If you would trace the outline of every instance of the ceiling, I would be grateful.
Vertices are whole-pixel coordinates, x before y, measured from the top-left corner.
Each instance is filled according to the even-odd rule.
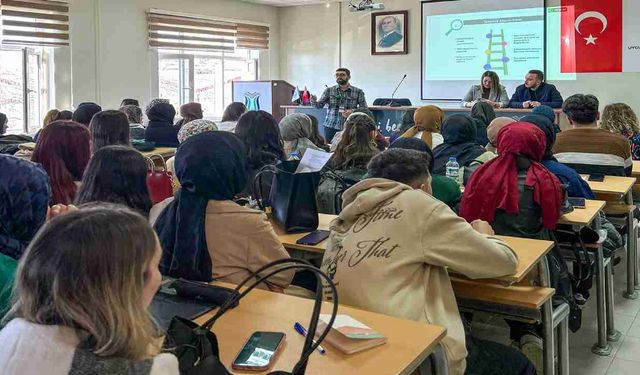
[[[287,6],[296,6],[303,5],[320,4],[330,2],[334,2],[337,0],[329,0],[331,1],[325,0],[242,0],[249,2],[263,4],[273,6],[278,6],[282,7]]]

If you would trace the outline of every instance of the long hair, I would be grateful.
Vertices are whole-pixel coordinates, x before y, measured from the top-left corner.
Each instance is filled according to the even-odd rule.
[[[630,106],[624,103],[616,103],[605,106],[602,115],[600,127],[611,132],[628,136],[640,133],[640,127],[637,115]]]
[[[106,146],[113,145],[119,145],[130,146],[130,129],[129,122],[126,115],[122,112],[118,110],[107,110],[95,114],[91,120],[89,127],[92,138],[92,151],[94,153]]]
[[[44,117],[43,122],[43,127],[44,127],[55,121],[59,120],[61,112],[56,109],[52,109],[48,111]]]
[[[315,145],[321,148],[325,148],[327,145],[327,143],[323,136],[320,134],[319,127],[319,123],[318,118],[312,115],[308,115],[308,116],[311,120],[312,127],[313,131],[312,135],[309,138]]]
[[[85,172],[81,186],[76,196],[75,204],[82,204],[92,202],[105,202],[122,204],[148,217],[152,204],[146,183],[147,167],[144,157],[138,152],[132,148],[120,146],[105,146],[94,154]]]
[[[495,93],[497,99],[498,98],[499,99],[502,93],[501,90],[500,85],[500,81],[499,77],[496,72],[490,71],[486,71],[482,74],[481,79],[481,87],[483,87],[482,84],[482,79],[483,81],[484,77],[488,77],[491,78],[491,86],[490,91]]]
[[[378,153],[376,145],[371,133],[376,130],[375,123],[367,114],[357,113],[349,116],[345,123],[342,137],[331,160],[331,165],[336,169],[346,169],[352,167],[365,168],[370,159]]]
[[[149,276],[146,272],[157,250],[157,241],[153,230],[146,219],[123,207],[113,206],[86,208],[54,218],[41,229],[28,247],[19,264],[16,274],[13,292],[13,306],[4,319],[4,323],[16,318],[21,318],[31,323],[43,325],[60,325],[88,332],[89,349],[95,354],[103,357],[114,356],[137,361],[146,359],[159,351],[154,344],[156,328],[144,302],[143,292],[145,283]]]
[[[91,156],[90,147],[90,134],[88,129],[81,124],[71,121],[56,121],[41,130],[32,158],[32,161],[42,164],[49,176],[52,190],[52,204],[72,204],[77,189],[75,181],[80,181]]]
[[[223,122],[232,121],[238,121],[243,114],[247,111],[245,104],[238,102],[233,102],[227,106],[223,113],[221,121]]]
[[[259,111],[250,111],[241,116],[236,126],[235,133],[244,143],[247,151],[248,164],[251,169],[259,168],[267,164],[284,159],[284,144],[280,132],[278,124],[273,116],[267,112],[261,110]]]

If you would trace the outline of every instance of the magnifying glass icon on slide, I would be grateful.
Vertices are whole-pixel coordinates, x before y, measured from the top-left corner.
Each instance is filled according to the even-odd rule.
[[[451,32],[461,30],[464,24],[464,22],[463,21],[459,19],[456,19],[451,22],[449,31],[444,35],[447,36],[451,33]]]

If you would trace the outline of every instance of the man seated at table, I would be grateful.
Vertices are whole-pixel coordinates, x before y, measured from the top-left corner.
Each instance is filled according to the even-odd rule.
[[[471,278],[491,278],[514,274],[519,260],[511,248],[493,235],[493,230],[487,222],[475,221],[470,224],[456,215],[443,203],[432,197],[428,155],[414,150],[390,149],[373,158],[368,167],[369,178],[351,187],[343,196],[343,210],[331,226],[331,234],[321,267],[333,280],[337,287],[341,303],[384,314],[447,327],[447,335],[442,342],[451,374],[463,374],[466,366],[479,372],[492,368],[498,374],[515,374],[536,373],[531,364],[519,351],[487,341],[479,345],[471,340],[465,340],[465,333],[447,270],[459,273]]]
[[[595,96],[591,95],[576,94],[568,98],[563,105],[563,111],[567,116],[571,128],[558,134],[553,150],[555,158],[561,163],[570,167],[583,174],[601,174],[619,176],[630,176],[632,171],[632,163],[631,150],[628,140],[622,136],[596,127],[600,115],[598,111],[599,101]]]
[[[525,83],[517,87],[509,103],[509,108],[533,108],[544,105],[554,108],[559,108],[562,106],[563,98],[555,86],[544,82],[544,73],[539,70],[531,70],[525,77]]]

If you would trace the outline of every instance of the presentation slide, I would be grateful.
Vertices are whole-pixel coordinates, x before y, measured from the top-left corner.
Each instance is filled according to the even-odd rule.
[[[484,71],[493,70],[504,80],[521,80],[530,69],[544,69],[544,17],[543,8],[521,9],[431,16],[427,18],[427,34],[429,38],[427,45],[425,78],[430,81],[443,80],[478,80]]]

